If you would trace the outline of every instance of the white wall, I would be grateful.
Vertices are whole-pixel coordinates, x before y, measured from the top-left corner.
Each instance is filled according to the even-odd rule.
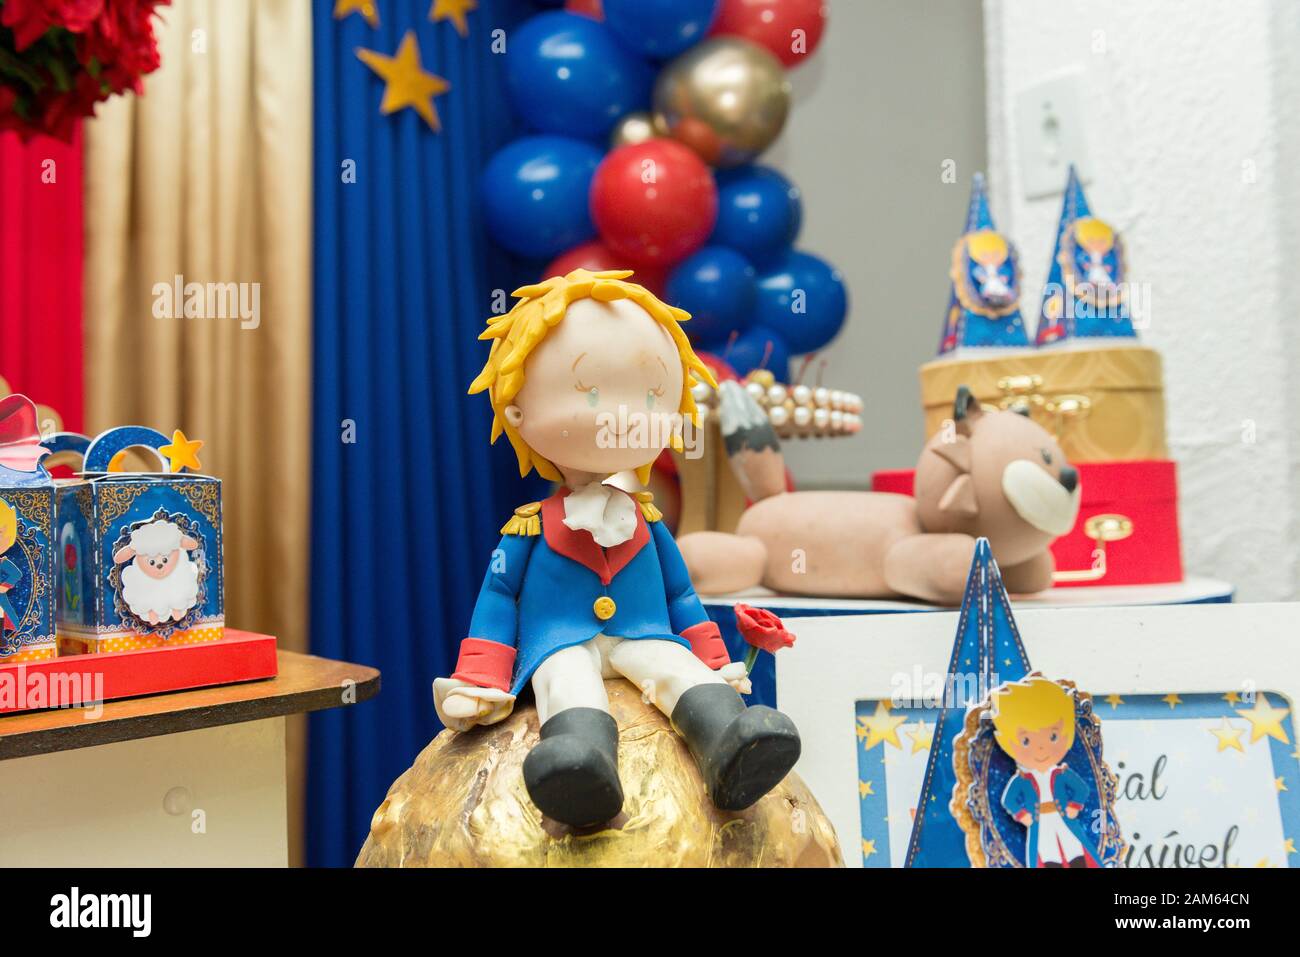
[[[796,99],[782,138],[762,160],[789,175],[804,193],[804,225],[797,244],[828,259],[843,271],[850,295],[850,315],[844,330],[827,351],[826,385],[862,392],[867,404],[863,433],[853,438],[785,443],[788,460],[800,486],[867,487],[872,470],[913,466],[924,437],[916,368],[934,355],[948,298],[947,261],[963,224],[971,173],[983,168],[985,143],[981,6],[974,0],[829,0],[829,28],[814,59],[791,74]],[[956,183],[941,182],[943,161],[955,162]]]
[[[1049,75],[1073,67],[1084,71],[1083,116],[1090,158],[1088,194],[1094,212],[1115,224],[1126,235],[1131,279],[1149,283],[1152,325],[1143,338],[1164,355],[1170,446],[1180,468],[1184,556],[1189,572],[1219,576],[1238,585],[1240,599],[1300,598],[1300,316],[1300,56],[1300,4],[1289,0],[985,0],[989,156],[994,213],[1021,247],[1026,294],[1041,288],[1061,197],[1031,200],[1025,196],[1013,127],[1015,94]]]

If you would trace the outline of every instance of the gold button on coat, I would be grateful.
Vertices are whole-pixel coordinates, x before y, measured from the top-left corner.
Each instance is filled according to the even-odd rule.
[[[593,603],[593,611],[598,619],[605,621],[613,617],[616,611],[616,604],[609,596],[602,596]]]

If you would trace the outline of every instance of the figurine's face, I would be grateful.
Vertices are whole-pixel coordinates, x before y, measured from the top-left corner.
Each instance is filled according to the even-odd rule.
[[[681,357],[668,331],[638,305],[626,299],[608,303],[585,298],[572,304],[561,322],[531,353],[525,366],[525,381],[513,404],[505,409],[506,418],[533,450],[562,469],[609,474],[646,465],[670,445],[673,433],[681,431],[682,417],[678,411],[683,385]]]
[[[136,566],[147,576],[153,579],[160,580],[166,577],[176,565],[180,554],[178,549],[165,554],[151,555],[137,555],[135,561]]]
[[[1069,750],[1062,721],[1058,721],[1053,725],[1037,730],[1017,728],[1012,745],[1012,756],[1020,766],[1037,771],[1046,771],[1058,765]]]

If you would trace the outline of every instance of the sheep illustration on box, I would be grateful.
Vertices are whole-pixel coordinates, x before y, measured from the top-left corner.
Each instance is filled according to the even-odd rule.
[[[179,429],[169,438],[154,429],[132,426],[107,431],[92,441],[70,434],[56,435],[48,444],[56,457],[66,453],[83,458],[82,479],[59,488],[56,514],[60,552],[58,568],[60,598],[57,627],[60,654],[107,652],[214,641],[224,637],[224,603],[220,480],[197,473],[202,442],[188,439]],[[124,472],[130,449],[141,449],[159,459],[159,472]]]

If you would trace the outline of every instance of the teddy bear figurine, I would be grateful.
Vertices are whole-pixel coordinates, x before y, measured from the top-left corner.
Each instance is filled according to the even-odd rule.
[[[1012,410],[984,410],[965,386],[958,388],[951,428],[936,433],[922,450],[915,473],[915,497],[881,492],[837,491],[786,492],[780,446],[769,420],[740,385],[723,382],[719,415],[731,466],[752,504],[742,513],[735,534],[706,531],[683,536],[679,544],[688,568],[701,594],[721,594],[762,585],[787,594],[877,599],[910,598],[945,605],[960,604],[977,538],[987,537],[1009,591],[1032,594],[1052,586],[1054,567],[1050,544],[1073,528],[1080,504],[1079,476],[1053,437],[1027,416]]]
[[[517,508],[489,565],[453,675],[434,681],[435,706],[442,721],[455,732],[499,722],[511,714],[516,697],[531,684],[540,723],[540,740],[523,761],[523,779],[533,803],[549,818],[577,828],[599,825],[618,815],[624,802],[618,769],[618,732],[603,679],[623,676],[672,721],[696,762],[714,806],[731,811],[748,808],[784,779],[801,753],[798,731],[787,716],[767,706],[747,706],[739,693],[750,690],[745,664],[731,661],[719,631],[702,607],[676,544],[644,487],[651,465],[666,447],[682,448],[685,422],[698,418],[691,390],[697,379],[712,384],[712,374],[693,351],[679,323],[690,317],[629,280],[631,271],[577,271],[516,290],[518,301],[507,314],[488,319],[489,357],[469,392],[487,392],[494,412],[492,440],[505,433],[516,454],[522,476],[534,470],[562,487],[547,499]]]

